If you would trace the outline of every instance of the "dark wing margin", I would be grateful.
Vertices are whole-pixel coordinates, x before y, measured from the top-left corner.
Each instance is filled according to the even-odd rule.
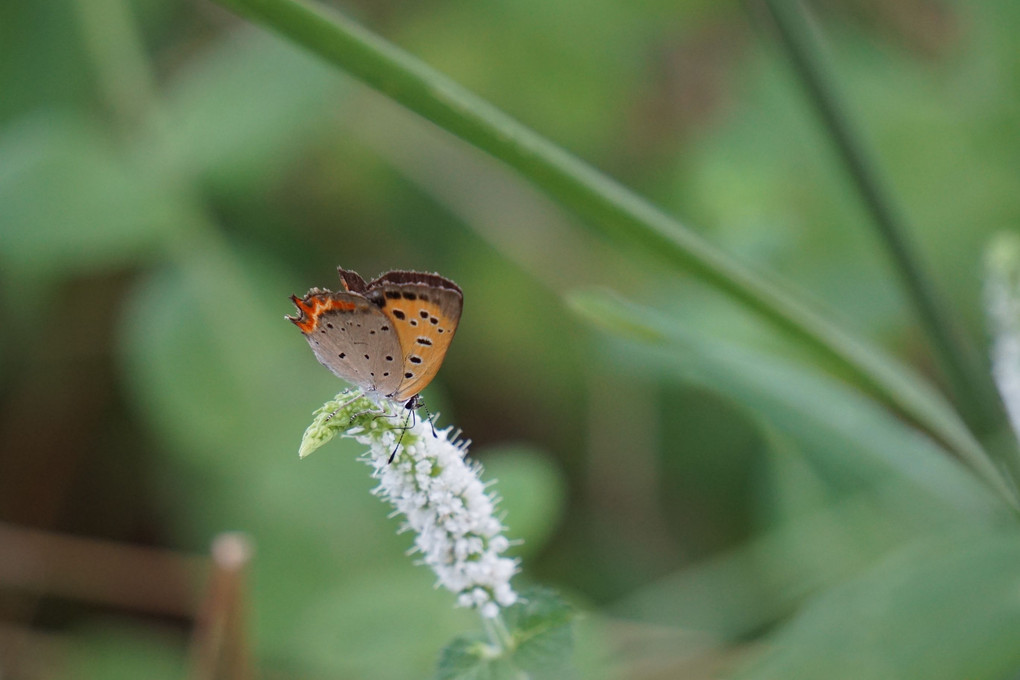
[[[404,285],[419,285],[427,287],[446,289],[456,292],[459,296],[463,297],[462,291],[458,285],[452,281],[435,273],[425,273],[410,271],[391,271],[380,276],[367,284],[369,289],[375,288],[385,284]]]

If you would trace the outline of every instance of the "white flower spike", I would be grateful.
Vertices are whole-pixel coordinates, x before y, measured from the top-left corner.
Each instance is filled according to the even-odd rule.
[[[429,423],[421,420],[404,430],[409,411],[386,399],[376,404],[359,391],[343,392],[319,410],[305,433],[299,452],[302,458],[339,433],[369,447],[364,459],[373,469],[372,475],[380,482],[373,493],[392,504],[405,521],[401,530],[415,532],[414,549],[437,576],[438,584],[457,594],[456,605],[477,609],[484,618],[494,619],[502,609],[515,603],[518,597],[509,582],[518,569],[517,561],[503,555],[511,544],[503,534],[505,528],[495,514],[497,499],[489,493],[480,478],[482,469],[477,462],[468,463],[465,459],[468,443],[451,434],[452,428],[434,431]]]
[[[985,284],[986,309],[992,338],[991,356],[993,377],[1001,395],[1014,430],[1020,438],[1020,241],[1014,234],[1002,234],[994,240],[987,253],[987,276]]]

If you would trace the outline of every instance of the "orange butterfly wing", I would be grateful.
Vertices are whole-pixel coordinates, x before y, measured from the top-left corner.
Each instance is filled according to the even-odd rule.
[[[453,282],[437,275],[408,272],[391,272],[368,284],[367,295],[390,321],[397,334],[403,361],[402,378],[396,390],[388,396],[396,401],[403,402],[420,393],[435,377],[444,359],[457,328],[462,310],[462,292]]]

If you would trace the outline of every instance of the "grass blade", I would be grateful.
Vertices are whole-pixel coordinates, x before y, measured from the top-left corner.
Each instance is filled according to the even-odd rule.
[[[341,15],[326,12],[297,0],[217,0],[220,4],[269,27],[315,53],[437,125],[510,165],[554,198],[604,232],[696,276],[750,308],[816,351],[831,367],[912,420],[960,454],[969,463],[998,476],[985,453],[944,398],[925,381],[867,343],[828,321],[780,285],[731,259],[647,201],[519,123],[417,59]]]

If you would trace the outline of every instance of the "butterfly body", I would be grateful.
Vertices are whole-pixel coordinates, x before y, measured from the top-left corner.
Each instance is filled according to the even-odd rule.
[[[354,272],[338,268],[343,290],[333,291],[313,287],[303,298],[290,297],[300,312],[297,316],[287,316],[303,333],[318,360],[337,376],[361,389],[372,399],[387,398],[414,408],[418,405],[418,395],[435,377],[456,331],[462,310],[463,294],[455,283],[439,275],[406,271],[391,271],[369,282]]]

